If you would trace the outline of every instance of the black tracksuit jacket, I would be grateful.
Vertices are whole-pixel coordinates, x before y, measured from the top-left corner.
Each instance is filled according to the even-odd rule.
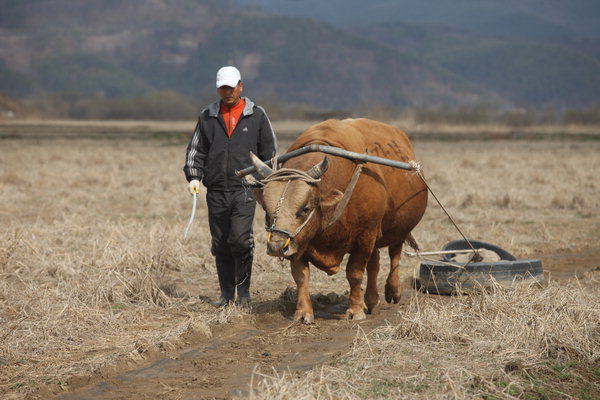
[[[277,142],[270,122],[263,108],[255,104],[250,99],[243,97],[246,103],[241,116],[231,136],[227,135],[226,125],[220,111],[220,101],[213,103],[201,112],[194,132],[187,148],[185,165],[183,169],[188,182],[194,179],[201,180],[204,186],[209,190],[230,191],[239,190],[243,188],[242,178],[238,177],[235,172],[252,165],[249,153],[252,152],[264,161],[273,157],[277,150]]]

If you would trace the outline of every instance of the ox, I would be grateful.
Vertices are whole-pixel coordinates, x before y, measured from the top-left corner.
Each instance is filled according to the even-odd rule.
[[[428,195],[426,185],[414,171],[408,171],[371,163],[365,164],[359,175],[355,175],[356,162],[337,156],[330,157],[317,153],[308,153],[285,161],[280,169],[275,171],[251,154],[254,166],[263,179],[260,186],[254,190],[255,197],[266,213],[266,225],[268,236],[267,251],[269,255],[290,259],[293,278],[297,286],[297,301],[294,319],[314,324],[314,314],[309,292],[310,263],[330,275],[338,272],[344,256],[349,253],[346,275],[350,287],[349,302],[346,314],[347,319],[361,320],[366,318],[365,312],[374,313],[380,308],[377,281],[379,269],[379,248],[388,247],[391,264],[385,287],[385,298],[388,303],[399,301],[401,293],[399,267],[403,242],[415,245],[411,232],[421,219],[426,209]],[[333,146],[354,152],[407,162],[415,159],[411,144],[403,131],[383,123],[364,119],[328,120],[310,127],[297,138],[288,151],[314,144]],[[337,219],[331,221],[336,205],[343,199],[347,204]],[[343,195],[353,176],[358,176],[348,202]],[[367,273],[366,291],[363,299],[361,286],[365,269]],[[276,179],[270,179],[279,171],[288,171]]]

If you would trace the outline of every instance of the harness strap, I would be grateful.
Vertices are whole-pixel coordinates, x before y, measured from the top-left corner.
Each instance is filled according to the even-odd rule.
[[[275,228],[274,223],[273,226],[267,228],[268,233],[269,232],[267,240],[268,243],[270,240],[271,234],[272,232],[281,233],[285,234],[289,239],[293,239],[307,224],[310,220],[314,214],[315,210],[313,209],[307,218],[293,233],[282,229]],[[283,246],[286,247],[287,243]]]
[[[353,175],[349,183],[346,188],[342,198],[336,207],[325,228],[329,227],[337,221],[343,212],[348,203],[350,199],[361,172],[364,164],[363,162],[359,162],[356,167],[354,171]]]

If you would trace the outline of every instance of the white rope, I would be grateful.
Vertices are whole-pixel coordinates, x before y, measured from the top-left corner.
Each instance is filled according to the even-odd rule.
[[[474,249],[476,250],[468,249],[463,249],[461,250],[450,250],[440,251],[418,252],[414,252],[404,251],[404,253],[408,256],[413,257],[417,256],[440,255],[449,254],[472,253],[478,253],[482,251],[484,249]]]
[[[184,233],[183,239],[186,240],[187,238],[189,229],[192,224],[193,221],[195,216],[197,203],[197,194],[195,191],[193,194],[193,203],[191,215],[189,221],[185,230]]]
[[[420,163],[418,161],[414,160],[412,160],[408,161],[408,163],[411,167],[415,174],[420,174],[422,167]]]
[[[263,184],[274,181],[290,180],[295,179],[299,179],[308,183],[314,184],[320,182],[321,179],[316,179],[311,176],[306,172],[294,169],[285,168],[281,168],[268,176],[261,181]]]

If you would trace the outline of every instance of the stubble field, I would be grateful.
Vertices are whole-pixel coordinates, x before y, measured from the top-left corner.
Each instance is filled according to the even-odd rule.
[[[256,251],[252,291],[253,309],[215,310],[208,302],[219,294],[202,194],[188,241],[182,239],[192,205],[181,170],[187,138],[194,124],[26,122],[0,124],[0,397],[8,399],[130,399],[267,398],[272,399],[453,398],[589,399],[600,398],[600,141],[595,134],[505,132],[487,126],[484,134],[470,128],[407,129],[429,184],[467,236],[499,245],[521,258],[541,258],[546,274],[546,286],[451,297],[417,293],[410,284],[420,260],[404,256],[401,265],[404,287],[402,304],[383,306],[381,312],[360,323],[342,320],[348,285],[343,272],[330,277],[317,270],[312,275],[311,291],[316,308],[315,326],[292,324],[294,287],[287,263],[266,255],[263,215],[259,209],[255,223]],[[423,251],[438,250],[448,241],[461,238],[432,197],[428,209],[413,234]],[[277,124],[281,153],[301,128],[284,122]],[[387,253],[382,251],[382,281],[387,269]]]

